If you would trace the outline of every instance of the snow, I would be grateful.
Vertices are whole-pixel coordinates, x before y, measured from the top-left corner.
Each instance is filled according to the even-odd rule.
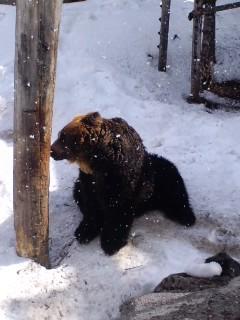
[[[56,91],[53,124],[53,141],[61,128],[76,115],[98,110],[105,117],[121,116],[140,133],[148,150],[165,156],[176,164],[185,180],[198,221],[194,227],[186,229],[167,220],[155,212],[136,220],[129,244],[113,257],[106,257],[100,247],[98,239],[87,245],[80,246],[73,238],[73,233],[81,217],[72,199],[72,185],[78,174],[78,168],[66,162],[51,162],[50,211],[50,244],[53,269],[48,270],[27,259],[17,257],[15,253],[15,237],[13,225],[12,193],[13,97],[15,8],[8,6],[0,6],[0,83],[0,198],[0,320],[54,319],[106,320],[119,318],[119,305],[127,299],[150,291],[167,275],[183,271],[192,264],[199,264],[206,258],[226,249],[236,259],[240,259],[238,247],[240,239],[240,202],[239,198],[240,182],[240,114],[220,111],[207,112],[202,105],[188,105],[185,100],[190,90],[191,23],[186,19],[193,6],[193,1],[176,0],[172,2],[170,28],[168,67],[167,73],[157,72],[159,17],[160,13],[159,2],[154,0],[126,0],[122,1],[108,0],[89,0],[81,3],[65,4],[63,11],[59,46]],[[217,58],[219,62],[215,70],[219,79],[240,78],[239,37],[237,33],[239,14],[237,9],[217,14]]]
[[[222,268],[220,264],[216,262],[212,261],[214,262],[197,264],[195,263],[190,265],[185,268],[184,272],[191,276],[196,277],[200,277],[207,278],[215,276],[220,276],[222,272]]]

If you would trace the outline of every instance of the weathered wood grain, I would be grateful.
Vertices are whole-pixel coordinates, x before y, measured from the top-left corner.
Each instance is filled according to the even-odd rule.
[[[54,96],[56,61],[62,0],[22,0],[17,2],[16,19],[16,40],[15,63],[15,92],[14,137],[14,222],[16,233],[16,249],[19,256],[29,257],[43,265],[49,266],[48,249],[48,232],[49,168],[49,164],[51,129],[53,100]]]
[[[200,80],[201,70],[200,71],[201,65],[201,50],[202,28],[202,18],[203,17],[199,16],[193,19],[193,25],[192,46],[192,54],[191,75],[191,97],[194,102],[196,102],[200,101],[200,97],[199,95],[201,88],[201,84]],[[201,10],[203,6],[203,0],[195,0],[194,5],[194,10]]]
[[[9,5],[16,5],[16,2],[19,0],[0,0],[0,4]],[[85,0],[64,0],[63,3],[67,3],[78,2],[87,1]]]
[[[163,0],[162,3],[161,25],[160,32],[160,36],[159,55],[159,59],[158,70],[161,71],[166,71],[167,58],[168,40],[169,27],[170,13],[171,0]]]
[[[207,90],[210,88],[210,84],[213,79],[213,69],[215,61],[215,37],[216,21],[215,14],[211,15],[205,15],[203,18],[202,42],[201,59],[201,78],[202,88]],[[206,1],[205,8],[210,10],[214,8],[216,4],[216,0],[211,0],[213,1],[207,2]]]

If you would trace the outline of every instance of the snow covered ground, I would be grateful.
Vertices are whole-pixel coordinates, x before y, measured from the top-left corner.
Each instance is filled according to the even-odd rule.
[[[120,116],[127,120],[141,135],[148,150],[162,155],[175,162],[184,177],[198,221],[192,229],[186,229],[167,220],[155,212],[136,221],[129,244],[113,257],[108,257],[101,251],[98,239],[86,246],[80,246],[73,238],[73,231],[81,217],[72,199],[71,189],[78,169],[66,162],[51,162],[50,242],[52,263],[56,267],[48,271],[29,260],[17,257],[15,253],[15,240],[12,211],[12,149],[14,32],[15,8],[6,6],[0,6],[0,183],[0,319],[30,320],[34,319],[105,320],[119,318],[119,305],[128,298],[150,291],[168,274],[185,270],[191,263],[201,263],[203,259],[224,249],[239,260],[240,222],[240,132],[239,128],[240,114],[220,111],[208,112],[200,105],[188,105],[184,99],[190,89],[190,64],[192,24],[186,19],[193,6],[192,1],[176,0],[172,2],[168,65],[167,74],[157,72],[157,51],[160,9],[157,0],[88,0],[82,3],[64,5],[59,48],[57,82],[53,128],[53,140],[64,125],[76,115],[97,110],[105,117]],[[239,35],[236,31],[239,26],[239,9],[219,14],[217,18],[217,56],[219,64],[216,70],[220,79],[240,78],[240,48]],[[179,37],[173,40],[175,33]]]

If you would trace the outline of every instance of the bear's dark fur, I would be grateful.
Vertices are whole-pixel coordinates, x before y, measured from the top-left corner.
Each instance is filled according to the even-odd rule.
[[[58,139],[53,144],[51,148],[51,156],[56,160],[66,159],[72,162],[77,162],[80,167],[79,176],[74,187],[74,198],[83,215],[83,219],[74,234],[80,243],[88,243],[100,234],[101,245],[106,254],[113,254],[126,244],[134,218],[150,210],[162,210],[168,218],[186,226],[192,226],[195,221],[195,216],[190,206],[187,192],[183,180],[176,167],[168,160],[153,154],[149,154],[145,149],[141,139],[137,132],[121,118],[104,119],[96,112],[77,117],[60,131]]]

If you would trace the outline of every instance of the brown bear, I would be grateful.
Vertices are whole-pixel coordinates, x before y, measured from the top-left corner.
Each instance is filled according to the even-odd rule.
[[[79,165],[79,176],[74,186],[74,198],[83,215],[83,219],[74,234],[80,243],[88,243],[100,234],[101,245],[105,253],[110,255],[116,252],[127,243],[128,237],[134,218],[150,210],[159,210],[164,212],[167,217],[185,226],[194,225],[195,217],[190,205],[188,195],[182,178],[174,164],[164,158],[147,152],[139,135],[127,122],[120,118],[104,119],[97,111],[83,116],[76,117],[59,132],[58,139],[51,145],[51,156],[56,160],[66,159]]]

